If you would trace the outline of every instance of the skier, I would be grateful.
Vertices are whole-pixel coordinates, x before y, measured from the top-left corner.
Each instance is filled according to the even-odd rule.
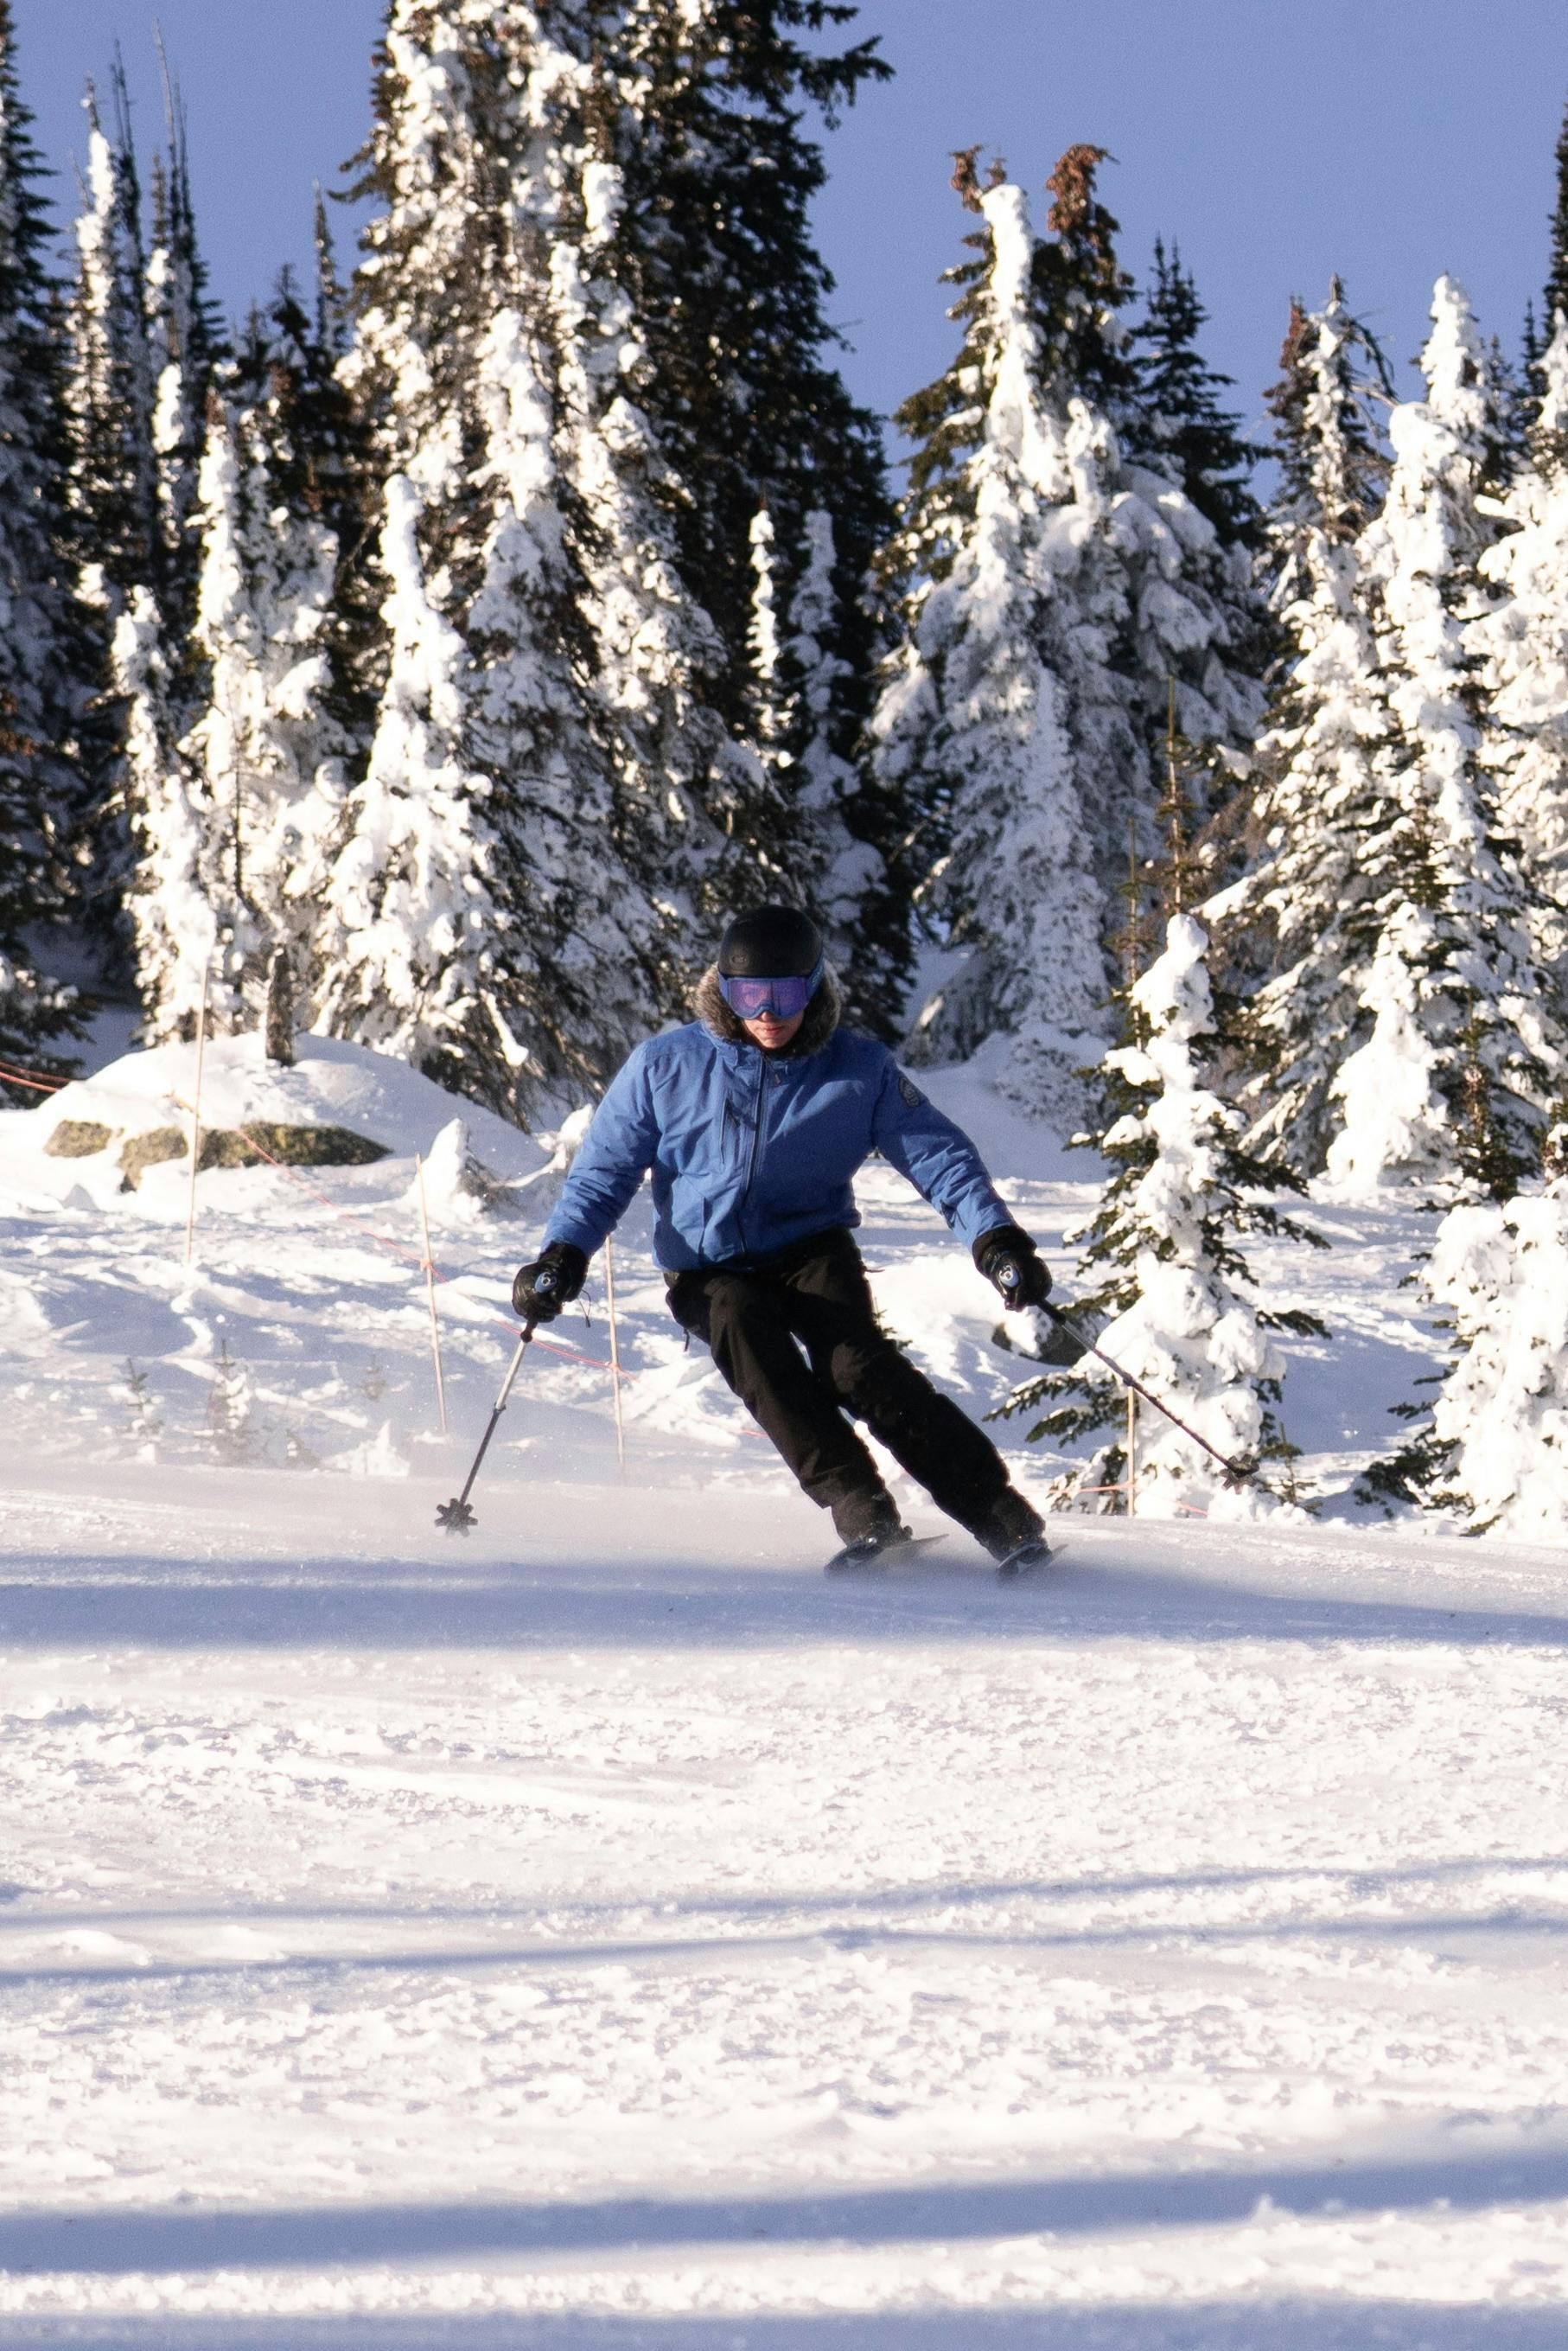
[[[815,925],[800,910],[769,904],[733,920],[696,993],[697,1019],[637,1048],[603,1098],[549,1220],[541,1255],[516,1274],[513,1305],[524,1321],[549,1322],[582,1290],[589,1258],[611,1232],[651,1168],[657,1253],[674,1320],[707,1343],[720,1370],[815,1503],[830,1510],[842,1544],[829,1568],[875,1566],[913,1540],[849,1416],[861,1420],[942,1509],[1014,1573],[1049,1558],[1040,1515],[1012,1486],[990,1438],[919,1373],[879,1327],[852,1228],[860,1221],[850,1186],[863,1162],[877,1150],[945,1216],[1009,1306],[1043,1303],[1052,1285],[1032,1239],[1008,1216],[970,1138],[929,1102],[879,1042],[839,1026],[840,1000]]]

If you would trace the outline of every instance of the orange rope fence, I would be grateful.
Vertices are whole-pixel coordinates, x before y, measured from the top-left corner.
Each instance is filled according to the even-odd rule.
[[[0,1081],[47,1094],[57,1092],[72,1081],[65,1079],[45,1078],[39,1073],[25,1073],[0,1063]]]

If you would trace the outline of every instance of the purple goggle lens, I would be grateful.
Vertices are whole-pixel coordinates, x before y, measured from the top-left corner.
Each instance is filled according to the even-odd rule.
[[[808,975],[765,977],[720,976],[720,986],[726,1004],[742,1022],[757,1019],[770,1013],[781,1020],[792,1019],[804,1013],[822,978],[824,966],[819,962]]]

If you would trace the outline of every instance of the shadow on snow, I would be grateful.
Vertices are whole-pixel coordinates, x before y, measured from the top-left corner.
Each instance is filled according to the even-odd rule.
[[[1417,1596],[1364,1597],[1252,1589],[1230,1577],[1120,1564],[1108,1544],[1066,1532],[1073,1551],[1057,1570],[1021,1584],[1001,1585],[978,1554],[868,1583],[762,1562],[720,1567],[662,1558],[626,1565],[594,1555],[500,1562],[453,1546],[426,1561],[368,1562],[327,1556],[194,1562],[151,1553],[78,1553],[57,1569],[22,1556],[0,1580],[0,1649],[114,1645],[171,1650],[367,1648],[380,1650],[768,1649],[850,1636],[885,1643],[1169,1640],[1193,1643],[1257,1641],[1560,1647],[1568,1643],[1568,1589],[1559,1609],[1493,1609]],[[1398,1569],[1407,1594],[1421,1563],[1392,1556],[1378,1565]]]

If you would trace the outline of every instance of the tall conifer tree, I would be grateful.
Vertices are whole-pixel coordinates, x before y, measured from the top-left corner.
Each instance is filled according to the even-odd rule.
[[[832,650],[836,602],[833,518],[820,509],[807,515],[805,568],[796,568],[793,589],[786,588],[771,516],[764,507],[753,524],[754,587],[751,632],[753,683],[750,733],[788,811],[793,841],[789,881],[816,914],[850,1017],[877,1028],[884,1009],[874,961],[868,973],[863,928],[868,904],[886,884],[886,868],[878,852],[851,830],[848,812],[866,787],[861,768],[845,749],[836,692],[844,665]]]
[[[1560,1013],[1568,1011],[1568,314],[1563,314],[1540,366],[1544,392],[1528,441],[1529,460],[1505,502],[1511,529],[1480,557],[1480,569],[1501,597],[1466,630],[1467,649],[1482,663],[1482,753],[1503,834],[1516,843],[1529,890],[1527,912],[1535,955],[1555,994]]]
[[[871,39],[828,50],[811,37],[852,25],[857,8],[825,0],[628,0],[619,52],[626,201],[614,265],[629,295],[650,359],[646,404],[680,491],[671,509],[687,589],[720,628],[724,660],[713,687],[717,709],[737,734],[746,731],[753,519],[764,507],[771,515],[779,553],[781,609],[786,609],[810,564],[810,516],[826,514],[832,533],[831,603],[819,611],[815,640],[828,659],[826,732],[836,758],[855,772],[837,821],[872,854],[861,857],[855,1009],[887,1033],[894,1029],[910,971],[904,807],[868,766],[863,736],[875,697],[883,620],[867,583],[891,520],[878,422],[851,400],[838,368],[828,309],[833,283],[813,239],[809,210],[826,178],[822,152],[805,126],[814,111],[829,121],[888,71]],[[753,846],[787,894],[796,863],[812,871],[814,812],[785,799],[759,810]]]
[[[1538,405],[1546,394],[1543,358],[1553,338],[1558,314],[1568,316],[1568,105],[1566,101],[1555,149],[1554,203],[1548,222],[1548,266],[1540,317],[1532,299],[1527,301],[1521,338],[1519,410],[1522,424],[1521,440],[1528,438],[1531,405]]]
[[[140,188],[123,78],[117,67],[111,86],[116,109],[114,138],[106,130],[91,84],[85,99],[88,140],[82,208],[75,225],[77,271],[65,313],[66,550],[71,572],[76,763],[78,774],[78,850],[88,924],[111,976],[123,980],[130,969],[130,933],[124,905],[134,860],[130,811],[147,778],[139,762],[161,759],[169,729],[159,711],[131,707],[153,674],[167,680],[161,622],[151,595],[160,536],[153,440],[153,374],[147,330]]]
[[[68,996],[38,975],[31,936],[63,903],[61,852],[70,816],[70,782],[57,749],[70,721],[66,612],[57,570],[58,388],[49,331],[50,288],[44,258],[50,228],[38,189],[42,168],[19,89],[15,26],[10,0],[0,0],[0,1061],[36,1063],[49,1041],[73,1027]],[[0,1076],[0,1099],[18,1098]]]
[[[370,436],[340,377],[351,334],[323,203],[317,192],[316,210],[317,283],[309,309],[286,268],[278,279],[261,358],[274,426],[270,455],[280,497],[291,513],[326,528],[337,546],[337,574],[327,623],[326,708],[348,747],[351,764],[361,772],[374,724],[379,631],[372,580],[378,486]],[[252,400],[260,395],[259,375],[246,391]]]
[[[1278,468],[1279,485],[1264,521],[1263,576],[1271,605],[1281,613],[1304,591],[1309,552],[1317,538],[1339,548],[1355,539],[1379,509],[1389,464],[1378,415],[1394,399],[1393,376],[1377,338],[1349,310],[1338,275],[1331,278],[1326,304],[1311,314],[1293,297],[1277,380],[1264,396],[1275,422],[1272,452]]]
[[[963,1056],[998,1031],[1016,1040],[1002,1056],[1009,1088],[1075,1119],[1086,1105],[1062,1093],[1064,1063],[1098,1059],[1113,915],[1129,861],[1154,853],[1172,745],[1188,774],[1220,747],[1244,750],[1256,717],[1259,612],[1241,546],[1227,547],[1179,484],[1176,458],[1157,448],[1119,314],[1131,291],[1115,251],[1115,223],[1094,192],[1100,149],[1070,149],[1052,176],[1054,236],[1033,240],[1021,195],[998,171],[982,188],[971,150],[959,156],[954,186],[984,225],[968,239],[974,256],[949,274],[964,342],[947,375],[907,403],[898,420],[916,445],[907,511],[886,563],[902,606],[903,640],[888,667],[877,728],[882,771],[914,800],[935,871],[926,904],[962,960],[921,1016],[921,1050]]]
[[[1550,222],[1549,264],[1542,305],[1541,337],[1543,348],[1551,343],[1559,316],[1568,317],[1568,104],[1566,102],[1555,150],[1555,200]]]
[[[1480,503],[1491,433],[1487,359],[1462,287],[1443,277],[1433,293],[1433,331],[1423,355],[1428,398],[1397,407],[1389,423],[1395,460],[1383,511],[1364,534],[1358,551],[1371,590],[1380,689],[1389,717],[1389,740],[1378,756],[1389,820],[1361,841],[1360,871],[1375,883],[1374,945],[1360,1003],[1372,1032],[1335,1077],[1341,1123],[1326,1159],[1329,1177],[1354,1191],[1408,1182],[1479,1187],[1504,1198],[1535,1163],[1563,1040],[1533,967],[1527,925],[1528,893],[1512,848],[1499,837],[1490,783],[1480,761],[1476,664],[1462,633],[1483,602],[1479,560],[1498,533]]]
[[[1283,646],[1280,677],[1259,751],[1249,872],[1223,901],[1231,965],[1250,981],[1244,1033],[1251,1072],[1241,1092],[1255,1144],[1282,1147],[1292,1164],[1313,1175],[1321,1171],[1335,1122],[1332,1092],[1339,1069],[1367,1034],[1361,998],[1376,943],[1382,883],[1368,868],[1366,845],[1397,820],[1397,801],[1378,759],[1392,737],[1357,543],[1378,509],[1387,472],[1375,402],[1388,382],[1379,347],[1348,310],[1336,277],[1323,309],[1308,314],[1293,301],[1279,380],[1270,393],[1281,486],[1267,521],[1265,560],[1273,615]]]
[[[954,964],[920,1016],[916,1049],[924,1058],[962,1059],[996,1036],[995,1075],[1007,1091],[1070,1128],[1087,1109],[1075,1072],[1103,1050],[1108,908],[1096,877],[1097,799],[1139,766],[1127,685],[1111,672],[1112,651],[1128,619],[1124,578],[1106,543],[1116,444],[1106,420],[1055,375],[1041,324],[1035,246],[1023,191],[995,173],[982,190],[969,152],[959,157],[954,185],[979,224],[967,241],[977,257],[950,272],[964,340],[949,373],[900,411],[899,423],[919,442],[904,527],[889,555],[889,572],[903,590],[904,640],[888,666],[877,726],[882,772],[921,810],[934,869],[924,899]]]
[[[153,167],[151,237],[146,261],[143,295],[152,384],[151,437],[158,520],[151,581],[172,641],[183,641],[193,622],[199,558],[193,526],[205,430],[207,395],[222,341],[206,289],[207,277],[197,237],[183,105],[160,44],[166,108],[166,148]]]
[[[648,999],[662,1012],[685,1008],[694,933],[704,937],[737,890],[745,893],[741,862],[776,822],[777,780],[733,740],[714,705],[713,684],[724,660],[719,629],[682,584],[671,508],[680,493],[646,404],[650,389],[647,346],[627,293],[615,276],[615,244],[626,197],[623,171],[601,151],[607,143],[597,118],[598,61],[561,67],[541,32],[535,33],[528,113],[552,188],[548,319],[557,372],[556,447],[577,518],[575,533],[585,588],[583,616],[593,653],[590,689],[610,759],[614,827],[630,870],[661,914],[647,934]]]
[[[379,69],[376,124],[364,191],[379,197],[360,272],[359,333],[343,372],[367,413],[379,464],[390,476],[381,541],[389,590],[387,670],[366,779],[349,803],[352,839],[328,898],[325,1011],[337,1028],[398,1045],[449,1081],[502,1106],[525,1108],[543,1082],[597,1083],[656,1019],[672,982],[664,872],[649,872],[647,835],[672,809],[701,829],[691,781],[725,750],[689,680],[707,629],[659,550],[657,509],[638,505],[663,465],[616,371],[639,371],[627,323],[594,289],[584,262],[600,207],[619,215],[594,123],[596,0],[477,10],[460,0],[394,0]],[[627,626],[625,594],[639,575],[649,590],[645,633]]]
[[[1154,273],[1133,343],[1138,358],[1140,403],[1152,448],[1171,461],[1186,495],[1212,525],[1220,546],[1255,548],[1261,536],[1262,512],[1248,483],[1256,455],[1241,435],[1239,417],[1224,406],[1223,394],[1234,381],[1208,366],[1198,341],[1208,314],[1174,245],[1168,253],[1158,239],[1154,249]]]
[[[1107,529],[1125,572],[1128,621],[1117,664],[1127,682],[1150,777],[1166,773],[1173,737],[1206,816],[1228,803],[1261,716],[1271,639],[1252,577],[1243,492],[1225,469],[1247,466],[1246,452],[1219,404],[1216,379],[1195,350],[1203,313],[1189,277],[1168,287],[1156,329],[1151,370],[1124,314],[1136,290],[1117,255],[1119,226],[1098,193],[1097,179],[1107,151],[1082,143],[1065,151],[1047,183],[1054,199],[1035,263],[1044,340],[1058,381],[1091,402],[1115,432]],[[1146,854],[1153,851],[1149,820],[1158,786],[1117,810],[1101,852],[1107,891],[1125,862],[1129,817]],[[1204,494],[1226,518],[1219,528],[1185,476],[1189,466],[1219,473]]]
[[[331,716],[327,619],[338,550],[333,533],[293,496],[287,372],[274,362],[256,327],[235,382],[211,392],[196,517],[200,564],[192,648],[201,660],[202,701],[164,778],[162,807],[143,825],[145,870],[160,866],[167,841],[195,842],[194,860],[136,899],[142,973],[154,1033],[181,1033],[201,1000],[202,967],[188,951],[198,941],[214,959],[213,1016],[244,1029],[260,1019],[273,955],[287,953],[297,981],[309,984],[317,910],[327,886],[340,823],[348,744]],[[191,890],[204,902],[200,915],[178,903]]]

